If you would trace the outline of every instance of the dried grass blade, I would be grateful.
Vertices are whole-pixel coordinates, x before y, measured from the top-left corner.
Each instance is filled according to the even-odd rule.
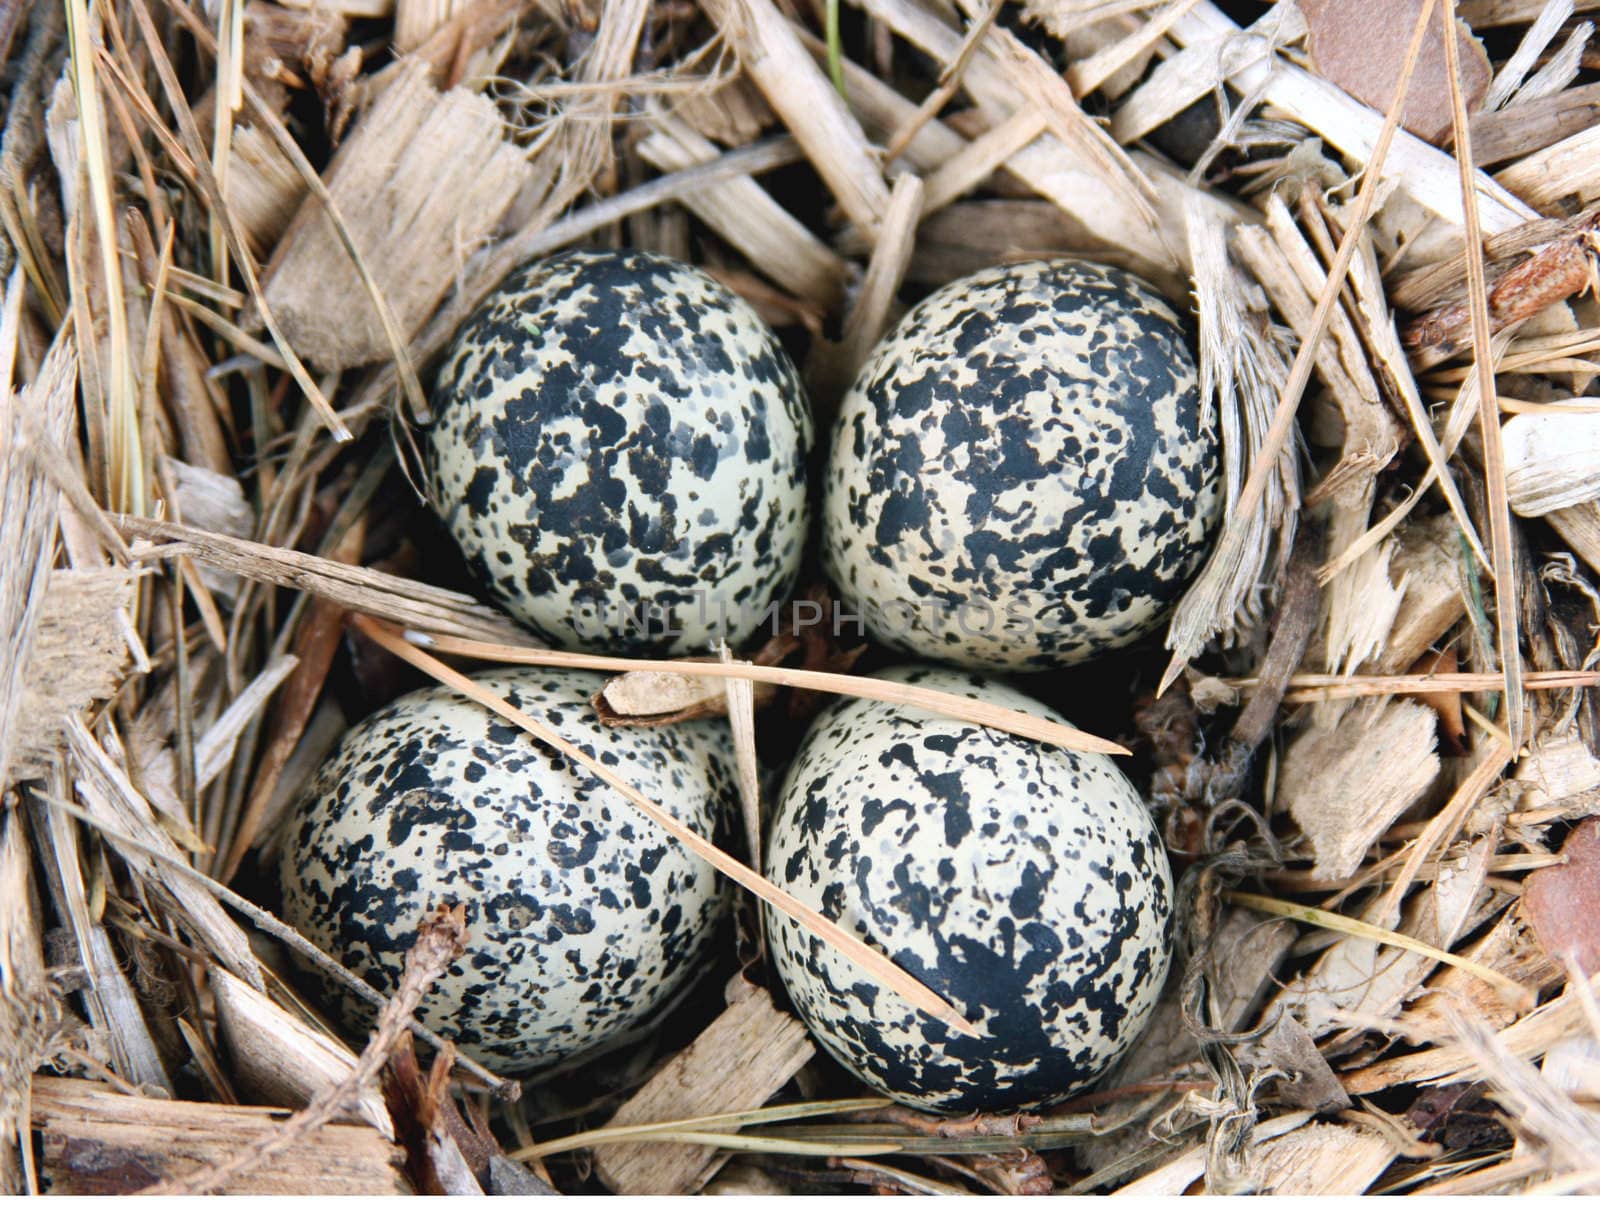
[[[113,510],[144,513],[146,497],[140,427],[134,388],[126,305],[113,203],[112,174],[106,126],[95,68],[96,57],[86,0],[67,0],[66,8],[72,80],[78,106],[82,147],[100,252],[110,344],[110,385],[107,395],[107,491]]]
[[[1532,1007],[1532,994],[1520,984],[1498,971],[1406,935],[1320,908],[1240,891],[1229,890],[1224,893],[1225,899],[1236,905],[1402,949],[1454,966],[1494,986],[1521,1007]]]
[[[1522,743],[1525,701],[1522,693],[1519,622],[1504,454],[1494,376],[1483,247],[1471,145],[1471,132],[1460,82],[1454,0],[1446,0],[1441,14],[1451,101],[1456,160],[1461,175],[1468,281],[1468,293],[1479,393],[1479,417],[1495,583],[1496,618],[1508,733],[1513,749]]]
[[[406,630],[408,640],[453,655],[482,660],[617,672],[647,671],[717,677],[732,677],[914,707],[1075,751],[1113,755],[1129,754],[1125,747],[1065,725],[995,705],[917,686],[854,675],[730,662],[677,660],[641,661],[542,648],[501,645],[447,634],[427,634]]]
[[[1440,674],[1404,674],[1388,676],[1349,676],[1326,674],[1304,674],[1291,677],[1284,701],[1303,703],[1340,700],[1370,696],[1477,693],[1500,690],[1505,680],[1502,673],[1444,673]],[[1587,688],[1600,685],[1600,671],[1557,670],[1523,673],[1524,690],[1550,690],[1566,688]],[[1235,684],[1254,684],[1253,678]]]
[[[690,850],[773,907],[795,920],[865,973],[909,1002],[962,1034],[975,1037],[980,1033],[947,1002],[883,955],[776,886],[670,815],[666,810],[574,744],[472,680],[417,647],[391,627],[363,614],[356,614],[351,624],[377,643],[436,680],[483,705],[542,742],[562,752],[601,778]]]
[[[265,300],[247,238],[222,196],[205,151],[205,146],[180,82],[144,0],[133,0],[132,11],[167,99],[179,121],[206,205],[223,221],[223,230],[265,327],[299,388],[332,436],[340,442],[349,442],[353,437],[288,342]],[[150,101],[132,82],[122,75],[110,57],[102,54],[101,61],[117,73],[130,99],[149,115]],[[151,127],[165,146],[175,138],[157,122]],[[176,11],[187,12],[180,6],[173,6]]]

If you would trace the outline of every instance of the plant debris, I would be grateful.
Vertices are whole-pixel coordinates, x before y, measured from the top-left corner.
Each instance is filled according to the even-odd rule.
[[[0,1192],[1002,1194],[1559,1192],[1593,1190],[1600,1131],[1600,80],[1591,7],[1564,0],[1424,0],[1234,6],[1203,0],[683,0],[283,0],[0,6],[0,633]],[[759,874],[763,784],[788,768],[798,728],[831,694],[908,704],[1081,752],[1117,753],[1144,790],[1182,876],[1174,915],[1179,960],[1141,1040],[1097,1087],[1048,1111],[944,1120],[870,1098],[817,1049],[765,971],[758,910],[746,905],[713,966],[651,1031],[521,1082],[501,1081],[409,1018],[422,993],[471,945],[460,914],[432,917],[399,992],[387,1000],[273,916],[271,882],[294,798],[345,728],[429,672],[473,693],[450,659],[589,669],[607,722],[731,721],[746,828],[698,851],[777,906],[786,898]],[[1062,253],[1119,265],[1193,308],[1204,410],[1219,433],[1227,527],[1158,641],[1028,683],[1064,716],[1051,721],[865,676],[886,654],[851,630],[816,568],[758,640],[701,660],[632,660],[547,650],[482,598],[418,495],[429,380],[447,343],[487,294],[524,261],[574,245],[647,247],[702,266],[781,331],[824,426],[875,341],[931,289],[1003,260]],[[301,986],[296,960],[313,960],[380,1013],[373,1033],[347,1034]],[[934,988],[857,940],[850,956],[934,1014],[950,1008]],[[560,753],[573,748],[529,711],[511,714]],[[815,940],[855,939],[807,909]]]

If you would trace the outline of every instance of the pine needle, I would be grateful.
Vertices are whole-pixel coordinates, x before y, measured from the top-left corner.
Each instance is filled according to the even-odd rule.
[[[408,641],[449,654],[479,660],[618,672],[649,671],[685,675],[737,678],[914,707],[1079,752],[1124,755],[1130,751],[1117,744],[1056,722],[988,703],[923,687],[848,674],[756,665],[737,661],[635,660],[541,648],[504,645],[454,636],[405,630]]]
[[[1447,0],[1441,14],[1451,101],[1455,159],[1461,175],[1468,282],[1468,297],[1479,392],[1478,407],[1495,586],[1496,619],[1508,734],[1513,750],[1523,742],[1524,697],[1522,692],[1519,623],[1503,444],[1496,393],[1488,313],[1488,295],[1470,130],[1460,79],[1459,53],[1456,36],[1455,0]]]

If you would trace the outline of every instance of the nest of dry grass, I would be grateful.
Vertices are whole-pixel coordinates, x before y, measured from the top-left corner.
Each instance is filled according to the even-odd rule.
[[[1208,0],[863,0],[330,0],[0,4],[5,120],[0,155],[0,637],[0,987],[0,1190],[620,1192],[1520,1192],[1600,1187],[1600,715],[1595,698],[1600,552],[1599,316],[1594,301],[1600,114],[1593,27],[1573,0],[1216,4]],[[431,366],[461,320],[517,264],[574,243],[644,246],[697,262],[752,302],[794,347],[822,416],[903,303],[965,272],[1022,254],[1079,253],[1134,269],[1194,308],[1207,402],[1225,437],[1227,528],[1161,642],[1039,683],[1064,711],[1092,691],[1097,729],[1127,745],[1184,877],[1180,961],[1147,1036],[1098,1089],[1045,1115],[943,1121],[861,1098],[765,989],[746,925],[725,961],[652,1035],[519,1087],[500,1082],[411,1024],[411,1009],[465,940],[459,915],[435,915],[371,1036],[339,1034],[293,986],[284,951],[305,943],[260,905],[276,832],[297,789],[350,721],[412,685],[442,655],[548,661],[447,562],[412,486]],[[753,779],[756,738],[771,759],[805,693],[854,686],[850,646],[795,633],[740,661],[674,677],[618,660],[604,696],[617,717],[732,717]]]

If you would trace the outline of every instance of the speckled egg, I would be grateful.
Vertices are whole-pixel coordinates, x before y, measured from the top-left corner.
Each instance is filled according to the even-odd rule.
[[[728,897],[716,873],[596,776],[481,706],[439,687],[408,694],[351,729],[311,782],[289,830],[281,862],[284,915],[298,930],[383,992],[395,989],[419,922],[439,904],[465,904],[470,944],[426,998],[418,1016],[490,1068],[515,1074],[578,1055],[642,1025],[703,964]],[[588,705],[593,675],[553,670],[506,669],[477,674],[476,679],[517,708],[534,714],[708,837],[738,810],[729,739],[717,722],[657,728],[603,728]],[[354,1027],[368,1026],[372,1016],[344,990],[334,990]]]
[[[873,351],[842,405],[827,467],[823,517],[823,560],[828,573],[873,638],[906,652],[975,668],[1029,671],[1073,663],[1137,639],[1160,622],[1201,562],[1219,515],[1219,450],[1214,422],[1202,411],[1193,359],[1177,312],[1145,282],[1120,270],[1077,260],[1034,260],[987,269],[942,288],[915,307]]]
[[[768,909],[769,940],[777,971],[797,1010],[821,1044],[864,1082],[910,1106],[950,1113],[1032,1108],[1083,1090],[1129,1048],[1148,1020],[1167,974],[1171,944],[1172,884],[1165,848],[1137,791],[1112,762],[917,710],[852,699],[827,709],[808,732],[783,787],[770,827],[766,863],[772,880],[886,954],[953,1005],[981,1033],[966,1037],[903,1001],[786,917]],[[1049,709],[1004,684],[948,670],[904,667],[878,674],[1057,719]]]
[[[747,304],[698,269],[658,255],[636,251],[568,252],[522,269],[493,294],[462,330],[438,377],[430,442],[429,493],[435,508],[495,601],[546,639],[575,648],[691,652],[754,634],[768,602],[784,598],[797,575],[807,528],[806,464],[813,428],[796,370],[773,334]]]

